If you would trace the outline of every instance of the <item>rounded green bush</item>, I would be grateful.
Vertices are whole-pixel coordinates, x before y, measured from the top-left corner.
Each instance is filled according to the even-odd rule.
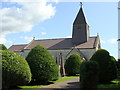
[[[120,71],[120,59],[118,59],[117,63],[117,67]]]
[[[119,79],[120,77],[120,59],[118,59],[117,64],[118,76]]]
[[[38,45],[31,50],[26,58],[26,59],[30,66],[33,77],[32,78],[37,82],[41,83],[45,83],[52,80],[57,79],[58,79],[59,75],[59,71],[58,66],[55,62],[55,61],[49,52],[43,47],[39,45]]]
[[[69,56],[65,63],[65,71],[67,75],[75,75],[80,73],[80,64],[82,63],[82,59],[81,58],[79,55],[74,53],[75,54],[70,55],[70,58]]]
[[[7,50],[6,46],[2,44],[0,44],[0,50]]]
[[[98,49],[92,57],[91,57],[90,61],[96,61],[99,65],[99,82],[103,83],[108,82],[116,78],[117,76],[116,70],[117,72],[116,64],[114,62],[113,57],[110,56],[108,51],[104,49],[99,49],[99,51]]]
[[[80,71],[80,87],[81,89],[79,90],[87,90],[89,87],[89,89],[93,89],[94,87],[94,90],[95,90],[95,87],[97,90],[98,78],[98,70],[99,66],[98,66],[97,62],[93,61],[86,61],[88,62],[84,62],[81,64]]]
[[[20,85],[24,85],[28,84],[31,80],[31,72],[28,64],[24,58],[16,53],[6,50],[0,50],[0,54],[2,57],[2,87],[4,88],[8,88],[15,87]]]
[[[117,78],[117,64],[116,59],[112,56],[110,56],[110,59],[108,67],[109,70],[108,73],[110,76],[109,75],[108,80],[112,80],[116,78]]]

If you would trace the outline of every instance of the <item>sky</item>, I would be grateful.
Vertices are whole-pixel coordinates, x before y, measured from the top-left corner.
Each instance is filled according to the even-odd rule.
[[[12,45],[25,44],[27,44],[35,37],[36,40],[41,39],[45,39],[64,38],[70,38],[72,35],[72,26],[79,9],[80,9],[80,3],[78,2],[70,2],[70,0],[63,2],[65,1],[60,2],[59,0],[53,0],[50,2],[46,0],[38,0],[34,1],[30,0],[23,0],[25,1],[21,2],[18,0],[0,0],[0,29],[0,43],[3,44],[8,48]],[[96,36],[98,32],[100,37],[101,45],[102,48],[107,50],[109,51],[111,56],[114,56],[117,60],[118,56],[118,45],[117,41],[118,35],[118,2],[88,2],[83,2],[83,11],[84,11],[87,22],[90,27],[90,36]]]

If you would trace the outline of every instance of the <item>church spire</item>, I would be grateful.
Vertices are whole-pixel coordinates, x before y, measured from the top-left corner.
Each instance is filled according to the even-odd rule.
[[[74,22],[73,23],[73,27],[72,40],[73,45],[76,45],[84,43],[88,41],[89,37],[89,27],[86,21],[82,7],[82,3],[80,1],[80,9],[76,17]]]
[[[73,25],[78,24],[84,24],[82,23],[86,24],[87,23],[85,17],[82,7],[83,5],[81,1],[80,4],[80,9],[74,22]]]

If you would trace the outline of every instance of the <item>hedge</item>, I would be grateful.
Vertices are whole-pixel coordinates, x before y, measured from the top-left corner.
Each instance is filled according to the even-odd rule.
[[[93,90],[94,87],[94,90],[97,88],[98,80],[98,72],[99,64],[98,66],[97,62],[93,61],[86,61],[88,62],[84,62],[81,64],[80,71],[80,87],[81,89],[79,90],[85,90],[89,89]]]
[[[58,66],[55,62],[55,61],[51,55],[43,46],[38,45],[31,50],[26,58],[26,59],[30,66],[33,77],[31,78],[37,82],[41,83],[45,83],[55,79],[58,79],[59,75],[59,71]]]
[[[70,55],[66,61],[65,64],[65,69],[66,75],[72,75],[70,76],[75,75],[80,73],[80,64],[82,63],[82,59],[81,59],[80,55],[73,53],[75,54]]]
[[[98,49],[92,57],[91,57],[90,61],[96,61],[99,65],[99,82],[104,83],[109,82],[117,77],[117,68],[115,63],[113,59],[114,58],[110,56],[108,51],[104,49],[99,49],[99,51]]]
[[[4,88],[8,88],[15,87],[20,85],[24,85],[28,84],[31,80],[31,76],[32,77],[30,69],[28,64],[24,58],[16,53],[6,50],[0,50],[0,55],[2,55],[2,87]]]

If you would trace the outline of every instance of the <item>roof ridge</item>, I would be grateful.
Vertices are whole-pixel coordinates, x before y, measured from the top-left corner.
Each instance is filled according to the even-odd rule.
[[[70,38],[57,38],[53,39],[42,39],[41,40],[39,39],[34,41],[40,41],[51,40],[55,40],[66,39],[72,39]]]
[[[25,45],[29,45],[27,44],[17,44],[15,45],[11,45],[14,46],[18,46]]]
[[[35,42],[34,38],[30,43],[26,44],[28,45],[23,48],[24,49],[26,49],[34,40]]]

